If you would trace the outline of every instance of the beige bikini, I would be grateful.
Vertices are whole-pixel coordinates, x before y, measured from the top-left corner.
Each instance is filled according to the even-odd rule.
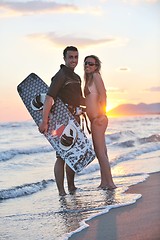
[[[94,82],[92,82],[92,84],[86,87],[85,88],[84,92],[86,99],[87,102],[87,98],[91,98],[91,100],[90,100],[93,104],[98,101],[99,101],[99,94],[97,90],[96,86]],[[94,120],[98,120],[103,117],[107,118],[105,114],[101,114],[99,111],[99,113],[97,112],[96,116],[91,117],[91,115],[94,115],[92,114],[94,113],[90,114],[92,113],[90,112],[89,111],[93,106],[89,107],[91,108],[87,107],[89,108],[88,110],[89,115],[88,113],[91,122],[96,121]]]

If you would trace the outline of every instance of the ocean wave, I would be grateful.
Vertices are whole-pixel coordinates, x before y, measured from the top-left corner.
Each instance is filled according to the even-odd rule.
[[[40,191],[44,189],[50,184],[54,182],[54,180],[53,179],[49,179],[47,180],[43,180],[39,182],[34,183],[26,184],[19,186],[14,187],[9,189],[1,190],[0,193],[0,200],[5,200],[9,199],[16,198],[33,194]]]
[[[140,138],[138,139],[139,143],[143,144],[153,142],[160,142],[160,134],[156,134],[152,135],[148,137]]]
[[[6,122],[4,123],[0,123],[0,128],[2,128],[3,130],[4,127],[9,128],[15,128],[13,127],[17,128],[22,126],[22,123],[20,122]]]
[[[140,138],[132,140],[129,140],[121,142],[114,142],[112,145],[112,146],[126,148],[133,147],[137,144],[141,144],[152,143],[160,142],[160,136],[159,134],[156,134],[152,135],[148,137]]]
[[[152,145],[138,149],[135,150],[123,155],[119,155],[121,156],[115,158],[111,163],[111,165],[112,167],[118,164],[118,163],[127,161],[132,160],[141,155],[144,154],[156,151],[159,151],[160,149],[160,144],[158,144],[154,143],[156,144]]]
[[[119,140],[120,139],[124,137],[126,138],[127,137],[135,137],[135,133],[133,131],[127,130],[126,131],[122,131],[110,134],[106,134],[105,137],[106,142],[108,143],[112,143]]]
[[[99,170],[100,166],[99,168],[99,163],[94,163],[90,164],[83,169],[82,171],[77,173],[79,175],[90,174],[98,170]]]
[[[160,136],[158,135],[153,135],[149,137],[144,139],[144,143],[148,143],[148,145],[138,145],[137,142],[137,140],[130,140],[118,143],[115,143],[111,146],[113,147],[117,146],[118,147],[128,148],[131,147],[133,148],[137,143],[136,149],[134,148],[134,150],[124,154],[122,154],[110,160],[111,167],[112,167],[118,164],[118,163],[127,161],[135,159],[135,158],[144,154],[149,153],[160,150],[160,146],[159,141]],[[79,171],[78,175],[90,174],[98,170],[99,170],[99,163],[97,162],[95,162],[90,164],[80,172]]]
[[[11,149],[7,151],[0,152],[0,162],[2,161],[6,161],[11,159],[18,155],[24,154],[27,155],[38,153],[49,152],[53,151],[53,148],[49,146],[50,147],[44,147],[40,146],[42,147],[31,148],[21,149]]]
[[[0,128],[4,129],[5,126],[7,129],[10,128],[19,128],[24,127],[22,128],[26,127],[24,128],[29,127],[35,126],[37,125],[33,122],[35,121],[26,121],[22,122],[1,122],[0,124]]]
[[[148,177],[149,177],[149,174],[141,172],[137,173],[133,172],[135,173],[130,173],[122,174],[114,176],[114,178],[127,178],[130,177],[128,178],[137,177],[141,177],[143,181]]]
[[[135,145],[135,141],[133,140],[129,140],[127,141],[126,141],[114,144],[114,147],[116,144],[116,146],[125,148],[134,147]]]

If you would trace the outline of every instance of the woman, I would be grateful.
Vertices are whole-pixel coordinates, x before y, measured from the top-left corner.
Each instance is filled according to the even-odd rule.
[[[99,188],[105,189],[109,189],[111,190],[116,188],[112,178],[111,171],[108,158],[107,150],[105,140],[105,132],[108,125],[108,120],[106,114],[106,92],[104,84],[100,74],[101,62],[98,57],[94,56],[95,55],[91,55],[84,58],[84,77],[85,81],[84,94],[86,98],[86,109],[87,115],[91,123],[92,138],[95,152],[100,165],[101,178],[101,182]]]

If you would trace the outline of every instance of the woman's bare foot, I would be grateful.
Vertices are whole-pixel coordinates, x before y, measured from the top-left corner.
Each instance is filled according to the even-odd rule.
[[[113,185],[101,184],[98,186],[98,189],[109,190],[113,190],[117,188],[116,185],[112,184]]]

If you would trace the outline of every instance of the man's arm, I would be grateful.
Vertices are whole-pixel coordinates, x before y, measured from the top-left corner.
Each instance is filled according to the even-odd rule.
[[[48,120],[49,114],[53,104],[54,104],[54,100],[51,96],[47,95],[46,94],[46,98],[44,103],[43,110],[42,121],[39,126],[39,131],[42,133],[46,133],[48,129]]]
[[[48,129],[48,122],[49,114],[53,104],[54,104],[54,98],[55,100],[58,93],[63,85],[64,84],[65,76],[63,73],[63,71],[59,70],[54,77],[52,77],[50,86],[47,93],[43,109],[42,121],[39,125],[39,131],[42,133],[46,133]]]
[[[80,98],[80,105],[85,106],[86,106],[85,99],[82,95]]]

